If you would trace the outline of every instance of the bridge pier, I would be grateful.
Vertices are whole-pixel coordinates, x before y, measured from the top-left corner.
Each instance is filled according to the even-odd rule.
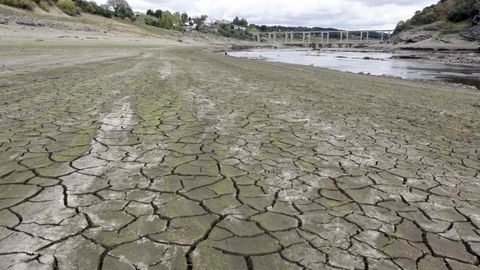
[[[337,45],[337,44],[341,47],[347,47],[355,45],[357,43],[362,44],[370,41],[370,32],[374,32],[375,36],[372,38],[378,42],[383,42],[390,37],[392,30],[339,30],[337,31],[300,31],[296,32],[292,31],[288,32],[271,32],[265,33],[264,40],[270,42],[277,43],[277,33],[283,36],[285,44],[292,45],[305,45],[314,43],[312,42],[317,42],[323,46],[332,45],[332,44]],[[252,39],[258,42],[262,42],[262,33],[252,33]],[[333,32],[334,34],[334,40],[330,41],[330,37]]]

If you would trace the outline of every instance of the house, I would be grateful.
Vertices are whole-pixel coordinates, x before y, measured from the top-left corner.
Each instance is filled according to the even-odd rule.
[[[187,31],[194,31],[192,30],[196,29],[197,25],[194,21],[194,20],[191,19],[191,20],[183,24],[183,28]]]
[[[245,31],[248,29],[246,27],[237,25],[234,25],[234,29],[236,30],[240,30]]]

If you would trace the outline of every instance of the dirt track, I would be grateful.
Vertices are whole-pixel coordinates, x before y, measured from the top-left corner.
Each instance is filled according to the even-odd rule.
[[[159,46],[155,47],[93,48],[102,61],[88,61],[81,49],[65,46],[16,49],[19,60],[44,54],[68,56],[71,63],[57,62],[42,68],[34,63],[15,66],[15,55],[0,78],[0,269],[370,269],[478,269],[480,262],[480,98],[479,94],[384,78],[376,78],[296,66],[251,61],[212,54],[199,48]],[[9,46],[2,46],[1,55],[8,55]]]

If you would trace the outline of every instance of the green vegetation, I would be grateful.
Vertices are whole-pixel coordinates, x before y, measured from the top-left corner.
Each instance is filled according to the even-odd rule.
[[[114,13],[108,9],[102,7],[96,4],[96,3],[92,1],[80,0],[73,0],[78,7],[82,10],[82,12],[98,15],[106,17],[113,17]]]
[[[118,7],[114,12],[106,8],[100,6],[93,1],[81,0],[0,0],[0,4],[3,4],[14,7],[33,11],[36,6],[48,12],[51,6],[55,5],[66,14],[73,16],[78,15],[82,12],[108,17],[116,16],[117,17],[135,19],[133,12],[128,4],[125,0],[114,0],[115,4],[113,8]]]
[[[181,16],[179,12],[172,13],[168,11],[164,11],[166,12],[163,12],[161,17],[159,20],[159,27],[167,29],[178,29],[181,25]]]
[[[480,0],[442,0],[435,5],[428,6],[421,11],[417,11],[413,17],[406,21],[401,21],[398,23],[394,33],[399,33],[414,26],[417,26],[429,24],[436,22],[443,22],[442,26],[449,23],[457,23],[469,21],[476,15],[480,14]]]
[[[36,7],[37,3],[35,1],[29,0],[0,0],[0,4],[2,4],[14,7],[23,9],[32,10]]]
[[[232,24],[220,24],[218,28],[218,34],[222,35],[222,36],[235,38],[242,39],[246,39],[250,37],[247,32],[241,29],[236,29],[234,25]]]
[[[95,2],[91,1],[91,2],[83,0],[66,0],[68,1],[60,0],[47,1],[45,0],[34,0],[36,1],[28,0],[0,0],[0,4],[3,4],[14,7],[29,10],[33,10],[37,6],[42,9],[48,12],[52,5],[56,5],[65,13],[69,15],[74,16],[80,14],[80,12],[84,12],[103,16],[108,17],[112,17],[113,13],[110,11],[97,5]]]
[[[80,14],[81,9],[77,6],[75,4],[72,0],[58,0],[57,5],[62,11],[63,12],[68,15],[73,16]]]
[[[146,16],[141,16],[141,18],[145,24],[161,28],[175,30],[181,30],[182,23],[184,18],[182,16],[187,15],[187,21],[189,16],[185,13],[182,15],[178,12],[172,13],[170,11],[166,11],[158,10],[154,12],[150,9],[146,11]]]
[[[123,19],[126,18],[134,19],[134,15],[133,11],[130,6],[126,0],[108,0],[107,3],[110,7],[112,7],[114,11],[114,15]]]
[[[447,13],[447,19],[452,22],[459,22],[473,18],[474,16],[479,14],[480,10],[480,0],[462,0],[455,6],[449,11]]]
[[[39,7],[45,11],[47,11],[48,12],[50,8],[50,4],[46,1],[42,0],[37,3]]]
[[[238,15],[233,21],[233,25],[244,27],[248,27],[248,23],[246,19],[245,18],[239,19]]]
[[[160,18],[163,12],[161,11],[163,10],[157,10],[154,12],[153,10],[149,9],[148,9],[146,13],[146,15],[150,16],[155,17],[158,19]]]
[[[236,17],[231,22],[225,21],[217,21],[207,25],[206,22],[208,15],[203,15],[196,17],[190,17],[187,13],[173,12],[166,10],[147,10],[146,14],[139,14],[135,15],[132,9],[126,0],[108,0],[106,5],[100,6],[93,1],[85,0],[0,0],[0,3],[15,7],[30,10],[34,10],[37,6],[48,12],[51,6],[56,6],[63,12],[68,15],[73,16],[79,15],[82,13],[88,13],[102,16],[110,18],[114,17],[136,21],[138,19],[137,25],[150,26],[171,30],[184,31],[194,29],[206,33],[217,34],[222,36],[240,39],[252,39],[251,33],[260,32],[260,26],[248,23],[247,19]]]

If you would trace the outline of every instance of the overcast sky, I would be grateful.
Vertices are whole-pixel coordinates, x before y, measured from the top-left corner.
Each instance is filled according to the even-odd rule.
[[[135,11],[145,11],[149,9],[155,9],[185,12],[192,16],[204,14],[216,19],[231,19],[236,16],[244,17],[251,23],[273,25],[310,26],[331,27],[345,29],[393,29],[398,21],[410,18],[416,10],[422,9],[426,6],[438,2],[438,0],[127,0]],[[101,4],[107,0],[95,0]]]

